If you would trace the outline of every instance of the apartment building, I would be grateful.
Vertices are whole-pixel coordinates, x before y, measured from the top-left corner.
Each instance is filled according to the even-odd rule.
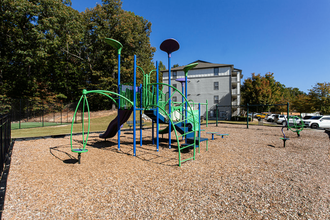
[[[238,105],[240,105],[241,99],[240,91],[242,75],[242,70],[234,68],[234,65],[230,64],[219,64],[198,60],[192,63],[199,63],[196,67],[192,69],[188,72],[188,78],[189,80],[187,88],[188,92],[187,99],[197,103],[203,103],[208,102],[208,110],[205,106],[201,108],[201,115],[205,116],[207,110],[209,118],[216,118],[216,109],[217,109],[219,118],[223,120],[230,120],[233,115],[237,115],[240,110]],[[185,78],[183,68],[186,66],[180,66],[175,68],[171,68],[171,85],[175,87],[180,91],[182,91],[182,86],[180,82],[176,81],[179,78]],[[163,83],[169,83],[168,69],[162,72],[163,74]],[[174,94],[172,98],[173,102],[181,101],[181,96],[178,94]],[[164,88],[164,92],[168,92],[167,88]],[[218,108],[215,108],[217,104]]]

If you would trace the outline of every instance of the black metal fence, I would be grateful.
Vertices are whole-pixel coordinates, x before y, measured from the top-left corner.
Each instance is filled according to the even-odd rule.
[[[12,125],[12,130],[16,129],[37,127],[41,127],[59,125],[69,123],[71,123],[73,119],[73,116],[76,105],[76,103],[66,104],[67,105],[56,103],[57,104],[43,103],[33,102],[28,100],[20,99],[18,100],[12,100],[10,106],[10,110]],[[79,121],[81,114],[77,113],[75,120],[75,123]]]
[[[2,174],[3,169],[6,157],[6,153],[7,154],[11,144],[11,118],[9,114],[4,114],[6,115],[0,115],[0,165],[0,173]]]
[[[253,120],[253,112],[254,114],[256,110],[263,110],[268,107],[268,110],[278,110],[282,108],[287,110],[287,115],[289,115],[289,107],[290,105],[288,101],[287,103],[283,104],[257,104],[235,105],[216,105],[215,108],[216,122],[216,126],[218,126],[218,120],[227,120],[242,121],[246,121],[247,123],[247,129],[249,126],[249,121]],[[231,114],[231,117],[228,117],[229,114]],[[258,124],[262,126],[263,123]]]

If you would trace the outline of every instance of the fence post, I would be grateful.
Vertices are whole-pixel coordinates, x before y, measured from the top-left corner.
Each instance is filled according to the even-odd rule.
[[[287,130],[289,130],[289,102],[287,102],[287,121],[286,126],[287,124]]]
[[[218,126],[218,105],[216,105],[216,126]]]
[[[8,119],[8,123],[7,127],[8,125],[7,129],[8,133],[7,143],[7,147],[5,152],[7,153],[9,151],[9,147],[11,143],[11,117],[9,114]]]
[[[5,158],[5,154],[6,150],[5,150],[7,147],[7,132],[8,134],[7,127],[8,119],[8,115],[4,115],[6,116],[2,117],[1,125],[2,129],[1,135],[2,137],[2,141],[3,143],[1,149],[1,159],[2,161],[1,166],[3,169],[3,166]]]
[[[42,105],[42,127],[44,127],[44,105]]]
[[[63,104],[62,102],[61,109],[61,126],[62,124],[62,114],[63,108]]]
[[[26,100],[26,104],[27,114],[27,123],[29,119],[29,102],[30,101]]]
[[[75,121],[76,124],[77,122],[77,116],[79,111],[79,107],[78,106],[77,113],[75,115],[75,119],[71,119]]]
[[[8,153],[10,145],[11,145],[11,115],[9,114],[5,114],[7,115],[0,115],[0,176],[2,173],[4,168],[5,158],[6,153]]]
[[[68,122],[69,114],[69,105],[67,108],[67,123],[70,123]],[[72,121],[71,120],[71,122],[72,122]]]
[[[5,116],[1,115],[0,116],[0,148],[1,146],[0,153],[1,154],[0,157],[1,161],[0,168],[0,174],[2,173],[3,167],[3,162],[2,158],[3,158],[2,154],[4,147],[5,144],[3,138],[3,117]]]
[[[246,106],[247,108],[247,130],[249,127],[249,105],[247,102]],[[251,119],[253,116],[254,115],[251,115]]]
[[[19,115],[19,129],[21,129],[21,100],[20,98],[20,102]]]
[[[8,125],[7,129],[8,135],[7,143],[8,141],[7,146],[6,152],[8,152],[9,146],[11,142],[11,117],[9,114],[8,118],[8,122],[7,127]]]
[[[40,118],[40,124],[42,121],[42,106],[39,106],[39,110]],[[41,110],[40,111],[40,109],[41,109]]]
[[[206,100],[206,127],[208,127],[208,100]]]

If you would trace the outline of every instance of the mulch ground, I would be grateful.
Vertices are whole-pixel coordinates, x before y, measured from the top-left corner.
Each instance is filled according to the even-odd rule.
[[[204,141],[195,159],[178,166],[178,154],[175,141],[170,150],[166,140],[162,141],[158,152],[151,140],[151,129],[143,129],[143,145],[140,146],[138,130],[136,156],[133,156],[133,136],[131,130],[122,131],[121,150],[118,151],[117,137],[106,141],[99,139],[96,133],[90,134],[87,147],[89,151],[81,156],[81,164],[77,164],[77,154],[71,152],[70,137],[17,140],[14,145],[7,185],[3,219],[181,219],[326,219],[330,219],[330,178],[329,137],[326,132],[319,130],[304,130],[299,138],[292,131],[284,131],[290,139],[283,148],[281,128],[271,127],[251,126],[248,130],[245,126],[220,124],[218,128],[213,124],[206,128],[202,135],[211,139],[211,135],[204,132],[216,131],[230,135],[223,138],[217,136],[215,140],[208,142],[208,152]],[[82,136],[74,136],[74,146],[82,146]],[[192,150],[183,154],[183,157],[190,157]]]

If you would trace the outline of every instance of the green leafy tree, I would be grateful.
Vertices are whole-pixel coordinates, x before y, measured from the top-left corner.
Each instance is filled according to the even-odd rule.
[[[134,54],[137,54],[137,65],[141,67],[147,74],[155,67],[151,61],[155,50],[150,44],[151,23],[142,17],[136,15],[132,12],[128,12],[121,9],[121,1],[117,0],[103,0],[101,5],[97,5],[92,9],[87,9],[83,14],[83,18],[86,25],[84,36],[83,56],[86,61],[85,65],[86,75],[89,82],[88,89],[101,89],[113,91],[118,91],[117,84],[118,75],[117,64],[117,53],[111,46],[105,43],[104,38],[112,38],[118,40],[124,46],[121,55],[121,84],[129,83],[133,83],[133,68]],[[100,101],[105,98],[95,94],[91,99],[94,102],[90,103],[92,107],[98,105],[98,108],[105,108],[111,104],[110,100]],[[142,82],[141,74],[139,74],[138,82]]]
[[[34,69],[39,63],[38,57],[43,55],[42,49],[40,49],[40,42],[42,35],[35,30],[36,22],[36,18],[38,15],[38,6],[28,1],[19,0],[17,1],[13,1],[3,0],[0,8],[1,24],[0,26],[1,30],[0,45],[1,54],[0,52],[1,65],[2,91],[5,92],[8,97],[13,97],[15,98],[25,96],[31,96],[36,88],[35,82],[36,78],[34,73]]]
[[[159,70],[161,71],[166,70],[166,68],[164,64],[163,65],[162,61],[159,61]]]
[[[80,98],[82,88],[93,89],[104,89],[117,92],[117,52],[103,41],[105,37],[119,40],[123,45],[121,68],[121,83],[128,83],[132,81],[133,70],[133,55],[138,54],[138,65],[144,68],[147,73],[154,68],[152,61],[155,48],[151,47],[149,38],[151,31],[151,23],[142,17],[121,9],[121,0],[104,0],[93,8],[80,13],[70,7],[71,3],[69,0],[36,0],[32,1],[22,0],[11,1],[3,0],[0,9],[0,63],[0,93],[5,101],[9,98],[25,98],[36,97],[49,100],[51,97],[55,102],[60,96],[60,100],[73,101]],[[107,105],[104,101],[99,100],[94,106]]]
[[[306,112],[310,112],[311,110],[310,111],[311,106],[309,105],[310,101],[308,96],[297,88],[293,88],[289,87],[287,88],[284,86],[283,86],[281,102],[284,103],[290,102],[290,112],[301,112],[299,113]],[[286,107],[280,107],[281,112],[282,111],[286,111]]]
[[[50,0],[28,1],[24,0],[10,1],[4,0],[1,9],[1,32],[5,34],[0,37],[1,46],[0,61],[5,65],[0,66],[2,89],[1,93],[13,98],[26,98],[38,96],[42,99],[48,97],[55,97],[60,94],[65,95],[61,97],[74,96],[72,87],[76,87],[80,83],[70,77],[78,72],[81,72],[80,65],[68,57],[69,48],[76,47],[75,43],[80,42],[79,35],[79,29],[76,25],[80,19],[79,13],[68,6],[71,2],[70,1]],[[66,48],[67,54],[63,53],[63,48]]]
[[[83,28],[81,15],[75,10],[63,4],[59,1],[48,1],[45,4],[38,18],[38,31],[44,34],[44,40],[43,45],[45,49],[46,55],[45,59],[41,59],[44,63],[45,69],[43,77],[48,84],[47,88],[56,94],[66,96],[70,100],[76,99],[81,92],[81,89],[86,85],[86,78],[84,77],[83,64],[83,60],[79,55],[81,42],[83,37],[82,32]]]
[[[313,110],[313,102],[311,96],[308,95],[304,93],[300,93],[295,96],[295,97],[290,103],[290,109],[294,109],[292,110],[302,113],[306,113],[313,112],[316,110]]]
[[[319,111],[324,114],[330,114],[330,83],[329,83],[323,82],[325,83],[317,83],[313,88],[309,90],[310,103],[313,105],[312,110]]]
[[[159,61],[158,65],[159,71],[159,81],[161,84],[162,80],[162,72],[160,71],[165,70],[166,70],[166,68],[162,62],[163,61]],[[156,81],[156,65],[153,63],[154,68],[153,71],[150,76],[150,82],[152,83],[156,83],[157,79]]]
[[[243,83],[241,90],[243,104],[246,105],[247,103],[252,104],[271,105],[280,103],[281,98],[281,92],[284,86],[278,82],[274,78],[273,73],[266,73],[265,76],[261,76],[260,74],[256,75],[252,72],[252,77],[246,79]],[[253,111],[269,111],[271,107],[267,106],[262,107],[256,107],[250,109]]]

